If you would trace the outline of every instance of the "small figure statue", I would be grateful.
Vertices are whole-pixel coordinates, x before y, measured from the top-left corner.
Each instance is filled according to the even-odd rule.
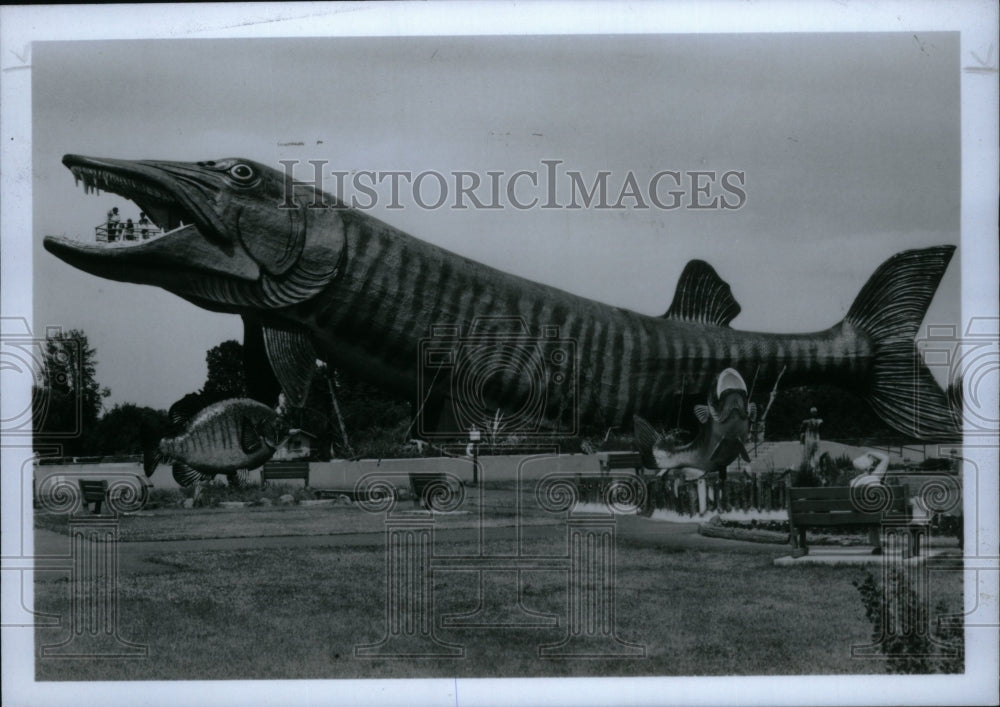
[[[850,487],[856,487],[870,485],[879,485],[884,484],[884,479],[889,465],[889,456],[884,453],[870,450],[852,461],[854,468],[862,473],[850,481]],[[872,555],[882,555],[881,528],[875,527],[870,529],[868,534],[869,542],[873,546]]]
[[[819,456],[819,446],[820,440],[819,429],[823,422],[818,416],[818,411],[816,407],[812,407],[810,410],[811,417],[802,421],[800,428],[800,442],[803,446],[803,451],[802,464],[812,471],[816,471],[817,464]]]

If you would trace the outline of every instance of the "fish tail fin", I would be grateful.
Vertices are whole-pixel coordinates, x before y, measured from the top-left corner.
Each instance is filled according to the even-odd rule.
[[[158,448],[160,440],[160,437],[149,426],[144,420],[140,422],[140,440],[143,456],[143,469],[148,479],[153,474],[159,464],[164,461],[163,457]]]
[[[946,245],[898,253],[887,260],[877,269],[859,293],[844,320],[867,333],[873,342],[871,379],[866,394],[866,399],[880,418],[893,428],[910,436],[929,441],[957,441],[961,435],[958,418],[947,397],[922,360],[914,341],[926,312],[955,250],[954,246]]]

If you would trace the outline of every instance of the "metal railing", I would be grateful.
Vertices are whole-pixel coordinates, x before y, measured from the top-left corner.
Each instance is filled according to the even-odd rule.
[[[98,242],[106,242],[146,240],[161,234],[162,230],[151,223],[147,225],[133,224],[131,230],[123,223],[112,224],[107,222],[95,227],[95,237]]]

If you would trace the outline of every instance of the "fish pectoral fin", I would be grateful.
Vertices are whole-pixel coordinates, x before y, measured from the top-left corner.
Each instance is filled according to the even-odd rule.
[[[256,316],[245,313],[242,317],[244,324],[243,351],[243,360],[247,392],[249,397],[273,408],[277,405],[281,388],[268,358],[265,345],[262,325]]]
[[[239,426],[240,444],[242,451],[246,454],[250,454],[254,453],[260,449],[262,445],[262,438],[255,424],[249,418],[241,417]]]
[[[694,412],[698,420],[702,424],[706,424],[710,416],[709,408],[703,404],[698,404],[694,406]]]
[[[724,281],[708,263],[700,260],[692,260],[685,267],[680,277],[673,301],[663,318],[721,326],[726,326],[740,313],[741,308],[732,295],[730,285]]]
[[[182,487],[187,488],[200,481],[211,479],[212,477],[194,469],[186,464],[182,463],[174,463],[172,470],[172,475],[176,482]]]
[[[317,354],[310,335],[302,329],[291,330],[281,329],[263,326],[263,335],[266,353],[272,369],[289,404],[294,407],[304,407],[316,366]]]

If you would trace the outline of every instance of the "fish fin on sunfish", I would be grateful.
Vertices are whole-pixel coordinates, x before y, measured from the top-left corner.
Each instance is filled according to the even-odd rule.
[[[175,481],[182,487],[187,488],[200,481],[204,480],[208,476],[198,471],[183,463],[175,463],[172,467],[172,474]]]
[[[143,418],[140,422],[140,444],[143,456],[143,468],[147,478],[151,477],[157,467],[163,460],[163,456],[159,450],[160,437],[149,425]]]
[[[281,391],[281,385],[276,377],[268,358],[265,344],[262,324],[256,316],[245,314],[242,317],[244,324],[243,352],[245,379],[248,397],[263,403],[272,408],[276,407]]]
[[[316,367],[317,354],[309,334],[302,330],[286,330],[263,326],[263,336],[266,353],[272,369],[289,404],[294,407],[303,407],[305,403]]]
[[[151,476],[162,461],[162,458],[159,452],[154,449],[147,449],[149,448],[143,450],[143,468],[147,478]]]
[[[722,326],[727,326],[740,313],[741,308],[732,295],[730,285],[720,278],[712,266],[702,260],[691,260],[685,267],[680,277],[671,306],[662,318]]]
[[[188,425],[191,419],[204,407],[202,396],[197,393],[191,393],[186,395],[174,403],[168,410],[168,417],[171,425],[179,429],[185,429]]]
[[[246,469],[240,469],[227,474],[227,480],[230,487],[237,489],[243,489],[250,485],[250,472]]]
[[[644,467],[648,469],[657,469],[661,466],[655,458],[654,449],[655,445],[661,440],[661,435],[645,420],[639,416],[634,416],[634,425],[635,443],[639,452]]]
[[[897,430],[922,440],[955,441],[961,439],[960,410],[955,410],[923,361],[914,341],[927,310],[955,250],[955,246],[945,245],[898,253],[883,263],[869,279],[857,296],[844,321],[869,334],[873,343],[870,385],[863,394],[878,416]]]
[[[241,417],[239,424],[240,446],[242,450],[245,454],[251,454],[259,450],[262,445],[262,440],[261,435],[253,421],[246,417]]]
[[[709,409],[706,405],[702,404],[698,404],[694,406],[694,412],[698,420],[702,425],[708,422],[710,415]]]

